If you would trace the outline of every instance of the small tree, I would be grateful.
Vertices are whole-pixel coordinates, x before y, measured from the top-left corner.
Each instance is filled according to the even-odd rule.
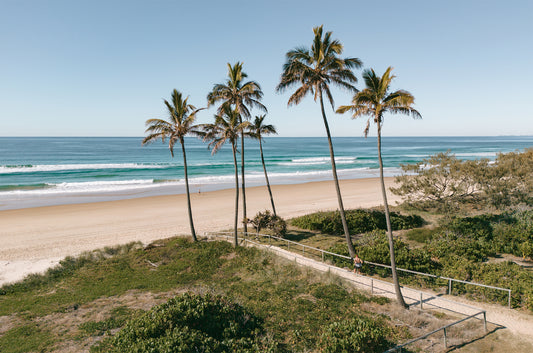
[[[260,212],[252,219],[248,221],[253,226],[256,231],[257,236],[262,229],[270,229],[277,236],[284,237],[286,233],[287,225],[285,221],[281,217],[274,215],[267,210],[264,212]]]

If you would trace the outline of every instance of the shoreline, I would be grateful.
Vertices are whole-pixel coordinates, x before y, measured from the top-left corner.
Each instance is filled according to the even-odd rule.
[[[0,251],[0,285],[19,280],[29,273],[42,272],[55,265],[64,257],[77,255],[85,251],[137,241],[147,244],[156,240],[190,233],[185,194],[155,196],[109,201],[26,208],[0,211],[0,240],[3,245]],[[338,204],[333,181],[320,181],[300,184],[272,185],[272,191],[278,215],[286,219],[317,211],[338,209]],[[233,228],[235,189],[221,190],[190,194],[196,231],[200,237],[203,233]],[[339,180],[345,209],[381,206],[382,200],[379,178]],[[255,186],[246,189],[248,217],[253,217],[256,213],[271,208],[266,186]],[[400,198],[388,192],[389,202],[392,206]],[[387,189],[393,183],[393,178],[386,178]],[[239,205],[239,212],[242,216],[242,200]]]

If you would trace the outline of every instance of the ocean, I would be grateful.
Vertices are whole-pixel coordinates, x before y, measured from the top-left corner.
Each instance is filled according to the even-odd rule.
[[[113,200],[138,197],[184,193],[183,164],[180,145],[175,145],[175,157],[171,158],[168,145],[157,142],[147,146],[141,146],[142,137],[0,137],[0,210],[52,205]],[[386,177],[401,174],[400,164],[415,163],[433,154],[449,150],[461,159],[489,158],[493,160],[499,152],[508,152],[533,147],[533,136],[507,137],[383,137],[382,148]],[[263,144],[264,153],[271,184],[288,184],[327,180],[332,179],[327,140],[321,137],[266,137]],[[191,192],[201,192],[229,188],[234,186],[233,162],[230,146],[226,146],[214,155],[207,149],[207,145],[197,138],[186,138],[186,146]],[[350,137],[338,137],[333,139],[339,178],[348,179],[374,177],[378,176],[376,138]],[[247,186],[265,185],[257,141],[248,140],[245,146]]]

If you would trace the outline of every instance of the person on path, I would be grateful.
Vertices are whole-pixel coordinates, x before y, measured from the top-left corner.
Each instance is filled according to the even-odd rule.
[[[357,254],[356,254],[353,260],[354,264],[354,268],[353,272],[359,274],[361,274],[361,269],[363,262],[358,256]]]

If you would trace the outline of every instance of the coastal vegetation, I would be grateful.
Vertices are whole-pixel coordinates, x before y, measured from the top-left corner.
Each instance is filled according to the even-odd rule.
[[[344,48],[339,40],[331,38],[332,32],[323,33],[323,26],[313,27],[314,37],[310,49],[303,47],[298,47],[287,52],[281,80],[276,89],[279,92],[284,92],[290,88],[297,87],[296,91],[291,95],[288,101],[288,106],[299,104],[305,96],[312,95],[315,102],[319,100],[324,125],[328,141],[333,176],[344,233],[350,255],[352,258],[355,254],[346,221],[342,197],[339,185],[333,147],[330,130],[324,107],[324,94],[334,110],[334,100],[330,88],[330,84],[353,92],[358,90],[353,85],[358,81],[352,70],[362,66],[362,61],[357,58],[340,58]]]
[[[528,267],[521,264],[520,259],[533,259],[533,254],[529,245],[533,243],[533,211],[510,211],[499,214],[482,214],[477,216],[442,218],[436,227],[410,230],[394,241],[397,265],[401,268],[441,276],[493,286],[512,289],[511,307],[528,309],[533,312],[533,273]],[[383,230],[377,229],[366,233],[355,240],[355,247],[360,257],[368,262],[390,265],[389,253],[386,236]],[[453,288],[454,294],[462,294],[477,300],[495,302],[506,305],[508,300],[507,292],[455,283]],[[446,288],[447,281],[401,273],[399,277],[403,284],[431,288]],[[363,272],[368,275],[390,276],[390,270],[364,263]],[[345,244],[337,243],[329,247],[328,251],[343,255],[349,255]],[[351,262],[332,257],[331,261],[341,266],[352,266]]]
[[[367,87],[354,95],[351,105],[341,106],[337,109],[337,113],[344,113],[350,111],[354,119],[364,116],[369,116],[364,133],[365,137],[368,136],[371,120],[377,125],[377,142],[380,182],[385,213],[392,276],[397,298],[399,305],[408,308],[401,293],[400,287],[397,275],[392,231],[383,172],[382,152],[381,143],[381,136],[385,113],[394,114],[403,114],[410,115],[415,118],[421,118],[420,113],[411,106],[415,103],[413,95],[406,91],[402,90],[398,90],[390,93],[390,85],[395,76],[391,74],[392,68],[388,67],[382,77],[377,76],[373,69],[363,71],[363,78]]]
[[[201,110],[188,103],[188,98],[183,98],[182,93],[174,89],[172,93],[171,102],[164,100],[165,105],[168,111],[168,120],[158,119],[149,119],[146,122],[148,136],[143,139],[142,144],[152,143],[156,140],[161,139],[163,143],[168,139],[171,156],[174,157],[174,144],[179,141],[182,148],[185,181],[186,189],[188,214],[191,232],[193,240],[197,241],[192,214],[187,166],[187,162],[184,138],[187,135],[198,135],[199,131],[199,125],[194,124],[197,112]]]
[[[394,324],[410,318],[396,318],[394,322],[386,316],[376,316],[375,311],[395,314],[386,298],[371,297],[352,289],[334,277],[300,268],[267,252],[251,248],[234,248],[227,242],[192,242],[184,238],[170,238],[144,247],[137,243],[86,253],[77,258],[67,258],[44,275],[33,275],[18,283],[1,287],[0,314],[3,321],[0,337],[0,351],[7,353],[33,351],[89,350],[93,352],[116,352],[135,347],[141,352],[176,344],[188,351],[193,347],[208,347],[213,351],[251,351],[292,352],[315,351],[341,352],[343,347],[354,347],[349,351],[378,352],[412,336],[407,327],[415,321],[410,321],[401,328]],[[359,328],[358,335],[350,335],[350,328]],[[416,315],[409,320],[421,320],[420,315]]]
[[[339,211],[321,211],[294,218],[290,220],[290,224],[296,227],[319,232],[323,234],[336,235],[343,235],[343,229],[342,222]],[[363,209],[345,210],[346,218],[350,234],[357,235],[379,229],[383,230],[387,230],[387,225],[385,213],[379,210]],[[424,223],[423,218],[417,215],[403,215],[394,212],[390,212],[390,216],[391,226],[393,230],[411,229],[421,227]]]
[[[499,153],[493,163],[487,159],[469,160],[461,160],[449,152],[436,154],[418,163],[401,165],[403,174],[395,178],[398,186],[391,188],[392,192],[403,197],[406,204],[414,208],[425,210],[433,210],[439,212],[452,213],[466,208],[503,210],[507,208],[526,207],[533,205],[533,149],[529,148],[521,152]]]

